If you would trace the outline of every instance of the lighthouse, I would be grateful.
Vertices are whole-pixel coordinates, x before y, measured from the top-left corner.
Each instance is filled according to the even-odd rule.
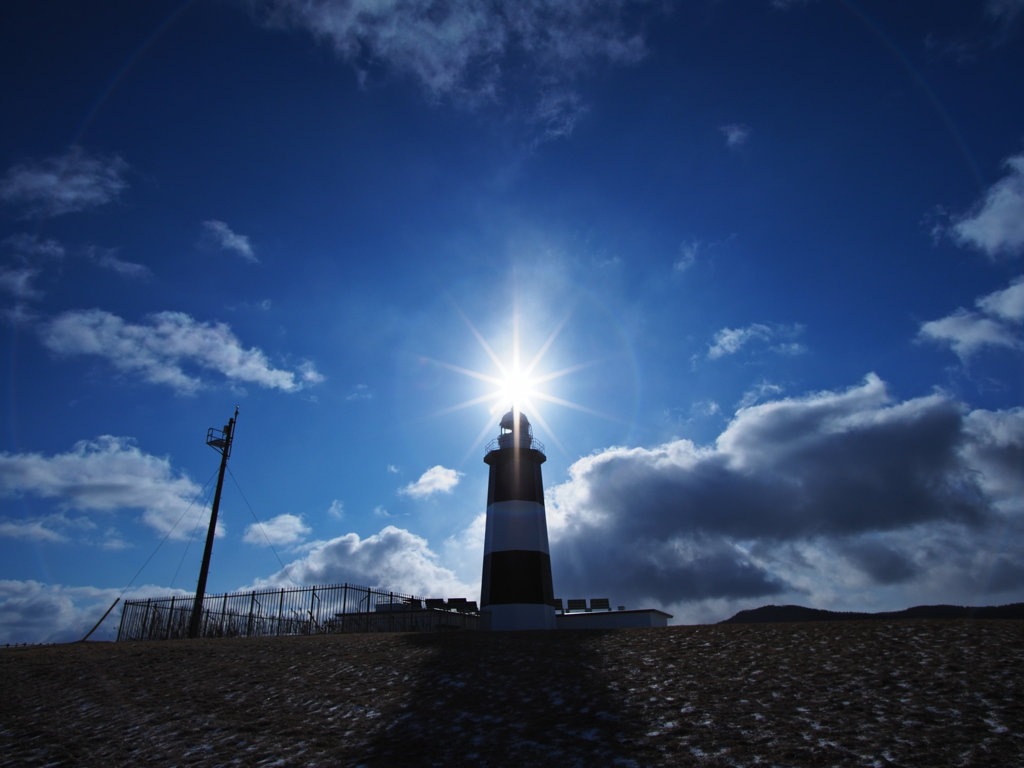
[[[484,461],[490,466],[482,579],[481,611],[490,614],[491,630],[555,629],[556,623],[541,466],[546,460],[543,445],[533,437],[531,425],[524,413],[514,408],[501,418],[499,436],[488,445]]]

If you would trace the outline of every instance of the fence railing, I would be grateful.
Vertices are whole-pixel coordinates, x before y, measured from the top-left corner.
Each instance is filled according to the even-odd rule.
[[[204,596],[199,637],[249,637],[367,632],[438,631],[481,628],[479,613],[469,611],[454,611],[441,608],[424,608],[422,598],[345,583],[286,590],[267,590]],[[194,595],[125,601],[122,611],[117,641],[188,638]]]

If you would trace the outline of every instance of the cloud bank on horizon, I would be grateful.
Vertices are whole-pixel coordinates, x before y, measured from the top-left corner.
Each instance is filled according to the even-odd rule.
[[[608,449],[574,463],[570,481],[551,490],[554,547],[563,551],[554,561],[560,583],[575,585],[577,590],[628,592],[631,602],[653,601],[663,606],[751,597],[768,599],[803,594],[816,579],[815,591],[831,589],[849,594],[914,582],[925,595],[992,595],[1024,585],[1023,550],[1013,543],[997,554],[991,546],[994,541],[1020,533],[1022,504],[1019,458],[1024,447],[1024,408],[1001,412],[969,411],[945,393],[894,403],[881,379],[870,374],[862,385],[846,390],[768,402],[740,410],[712,446],[698,446],[684,439],[652,448]],[[611,568],[587,568],[593,562],[612,564]]]

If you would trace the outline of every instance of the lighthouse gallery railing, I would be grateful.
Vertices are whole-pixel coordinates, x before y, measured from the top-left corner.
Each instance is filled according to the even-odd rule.
[[[485,446],[484,451],[485,456],[489,452],[505,447],[501,437],[492,440]],[[524,446],[538,451],[542,453],[546,453],[544,444],[539,440],[530,436],[528,445]]]

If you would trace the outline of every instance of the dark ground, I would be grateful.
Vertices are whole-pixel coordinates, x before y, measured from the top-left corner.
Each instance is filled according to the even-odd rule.
[[[909,621],[715,625],[608,631],[362,635],[64,645],[0,650],[0,766],[384,766],[405,765],[544,766],[751,765],[800,766],[1024,766],[1024,621]]]

